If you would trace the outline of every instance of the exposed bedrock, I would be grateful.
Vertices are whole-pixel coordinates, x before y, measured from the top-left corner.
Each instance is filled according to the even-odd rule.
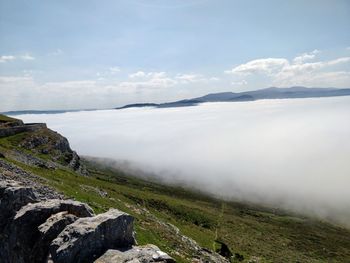
[[[93,263],[109,263],[113,262],[124,263],[151,263],[155,262],[162,263],[175,263],[175,260],[165,253],[160,250],[157,246],[153,245],[147,245],[143,246],[135,246],[127,250],[121,251],[123,250],[116,250],[110,249]]]
[[[72,200],[52,199],[43,198],[35,189],[12,180],[1,180],[0,185],[0,262],[7,263],[49,263],[93,262],[97,259],[101,262],[175,262],[172,258],[151,244],[144,247],[133,247],[135,243],[133,225],[134,218],[127,214],[116,209],[112,209],[102,214],[94,215],[92,209],[86,204]],[[119,257],[125,261],[115,261]]]
[[[13,217],[18,210],[23,206],[31,202],[36,202],[39,200],[34,193],[32,188],[28,187],[21,186],[21,185],[14,181],[0,181],[0,212],[1,210],[0,217],[0,231],[2,232],[3,228],[9,220],[9,219]]]
[[[91,208],[86,205],[86,204],[70,200],[58,200],[54,199],[35,203],[30,203],[22,207],[15,215],[12,221],[7,224],[4,231],[6,238],[7,236],[8,255],[4,255],[9,258],[9,262],[28,262],[28,259],[31,259],[33,254],[33,247],[38,239],[40,239],[40,233],[38,227],[46,221],[50,216],[59,212],[65,211],[78,217],[84,217],[93,215]]]
[[[135,242],[133,234],[133,217],[116,209],[112,209],[107,212],[90,218],[81,218],[65,228],[55,240],[51,243],[50,251],[53,261],[59,263],[88,262],[92,262],[99,256],[108,249],[113,248],[127,248],[132,246]]]

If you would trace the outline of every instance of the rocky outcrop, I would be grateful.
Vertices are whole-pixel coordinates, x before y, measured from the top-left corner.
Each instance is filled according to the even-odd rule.
[[[133,219],[131,216],[116,209],[112,209],[107,212],[91,218],[82,218],[65,228],[57,238],[51,243],[50,251],[53,261],[58,263],[81,262],[86,262],[86,258],[91,262],[109,248],[127,248],[132,246],[135,242],[133,234]]]
[[[40,239],[40,233],[38,227],[42,224],[52,215],[64,211],[79,217],[83,217],[92,216],[93,214],[92,210],[86,204],[70,200],[57,200],[53,199],[53,200],[42,201],[37,203],[30,203],[22,207],[15,215],[12,221],[7,224],[4,234],[7,238],[7,251],[9,252],[5,257],[10,259],[10,262],[27,262],[28,258],[31,262],[35,262],[36,258],[32,258],[33,254],[33,249],[36,240]]]
[[[118,250],[114,250],[110,249],[93,263],[109,263],[113,262],[124,263],[135,263],[133,262],[151,263],[155,262],[162,263],[175,263],[175,260],[165,253],[160,250],[157,246],[153,245],[147,245],[143,246],[135,246],[130,249],[124,251]]]
[[[80,158],[76,152],[71,149],[67,138],[52,130],[48,129],[44,123],[33,123],[25,124],[19,120],[17,121],[7,122],[0,125],[0,138],[14,135],[26,132],[27,134],[20,140],[15,142],[14,149],[4,154],[3,152],[3,157],[6,157],[7,153],[13,159],[24,164],[34,166],[50,169],[54,169],[61,165],[68,167],[78,172],[83,175],[88,175],[86,168],[81,163]],[[26,154],[25,151],[17,150],[22,148],[31,152],[31,154]]]
[[[41,224],[38,229],[40,236],[33,247],[34,254],[32,254],[33,262],[43,262],[48,257],[47,253],[53,240],[61,233],[66,226],[71,224],[79,218],[73,214],[69,214],[66,210],[53,215],[46,220],[45,223]]]
[[[37,197],[34,193],[32,188],[28,187],[21,186],[15,181],[0,181],[0,212],[1,210],[0,217],[0,231],[2,232],[5,226],[7,221],[15,215],[16,211],[20,209],[23,206],[31,202],[39,201]]]
[[[7,126],[3,125],[0,128],[0,138],[10,136],[15,135],[19,133],[26,132],[30,132],[38,130],[44,128],[46,128],[46,124],[42,123],[35,123],[23,124],[23,122],[19,121],[21,122],[11,122],[9,126],[9,123]]]
[[[132,247],[135,243],[133,227],[133,217],[116,209],[112,209],[102,214],[94,215],[90,207],[83,203],[71,200],[53,199],[44,198],[41,193],[37,193],[35,188],[17,181],[4,179],[0,175],[0,216],[1,222],[0,235],[0,262],[7,263],[42,263],[46,262],[57,263],[93,262],[97,259],[107,263],[118,262],[131,262],[133,257],[135,262],[175,262],[172,258],[154,246],[138,247]],[[125,261],[115,261],[115,257],[119,257]]]

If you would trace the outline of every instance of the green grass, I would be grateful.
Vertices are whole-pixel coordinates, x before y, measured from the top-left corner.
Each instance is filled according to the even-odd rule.
[[[162,221],[173,224],[180,229],[181,233],[194,239],[202,246],[209,249],[216,249],[218,245],[215,240],[219,240],[228,245],[232,252],[244,256],[244,262],[249,262],[249,258],[253,256],[260,258],[260,262],[350,262],[350,230],[283,211],[278,211],[250,204],[222,201],[191,190],[176,186],[170,186],[132,176],[116,169],[109,168],[96,163],[84,160],[91,176],[84,177],[68,169],[48,169],[28,166],[10,159],[7,160],[39,176],[47,179],[48,184],[69,197],[88,203],[96,213],[104,212],[111,207],[117,208],[129,213],[135,217],[135,227],[139,244],[153,243],[181,262],[191,262],[193,251],[187,247],[166,227],[154,220],[154,216]],[[21,150],[18,146],[25,134],[0,139],[0,148],[6,149],[13,148]],[[138,209],[147,209],[152,215],[145,213],[139,213]],[[107,193],[107,197],[100,194],[101,190]],[[180,252],[183,256],[179,256],[176,251]]]
[[[17,121],[19,120],[11,117],[5,116],[7,115],[0,114],[0,123],[3,122],[10,122]]]

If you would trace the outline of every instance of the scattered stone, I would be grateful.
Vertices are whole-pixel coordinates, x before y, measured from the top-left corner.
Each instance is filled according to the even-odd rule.
[[[4,160],[0,159],[0,179],[5,181],[12,180],[17,182],[24,186],[33,188],[34,193],[40,200],[55,199],[63,199],[63,195],[59,193],[50,187],[43,184],[47,182],[46,179],[40,177],[28,172],[17,166],[13,164],[9,163]]]
[[[105,191],[99,188],[87,185],[80,185],[81,189],[85,190],[83,191],[87,191],[91,192],[91,191],[96,193],[102,197],[107,197],[108,195],[109,194]]]
[[[151,263],[155,262],[164,263],[175,263],[176,261],[167,254],[161,251],[157,246],[153,245],[147,245],[143,246],[135,246],[130,249],[126,250],[116,250],[110,249],[93,263],[110,263],[114,262],[123,263]]]
[[[124,248],[131,247],[135,242],[133,230],[133,217],[116,209],[112,209],[107,212],[93,217],[79,219],[72,224],[67,226],[55,240],[51,244],[50,250],[52,261],[56,263],[92,262],[101,255],[108,249]]]

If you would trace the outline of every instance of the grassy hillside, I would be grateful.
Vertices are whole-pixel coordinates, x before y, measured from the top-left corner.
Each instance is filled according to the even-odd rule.
[[[350,262],[350,231],[346,229],[315,220],[275,210],[247,204],[221,201],[193,191],[179,187],[168,186],[138,178],[115,168],[106,167],[100,164],[86,160],[84,162],[88,169],[89,176],[83,176],[64,166],[59,166],[54,169],[29,165],[11,157],[13,151],[22,151],[28,154],[28,150],[21,147],[21,143],[29,134],[22,133],[17,135],[0,139],[0,152],[6,156],[5,161],[14,164],[23,169],[46,179],[46,184],[52,186],[67,196],[88,203],[98,213],[107,210],[111,207],[118,208],[131,214],[136,218],[137,241],[141,244],[152,243],[157,245],[180,262],[190,262],[196,252],[181,235],[185,235],[197,241],[199,245],[210,250],[215,250],[221,247],[220,243],[225,243],[234,255],[233,262]],[[46,160],[51,158],[31,151],[32,156]]]
[[[11,122],[17,121],[19,120],[11,117],[5,116],[7,115],[0,114],[0,123]]]

